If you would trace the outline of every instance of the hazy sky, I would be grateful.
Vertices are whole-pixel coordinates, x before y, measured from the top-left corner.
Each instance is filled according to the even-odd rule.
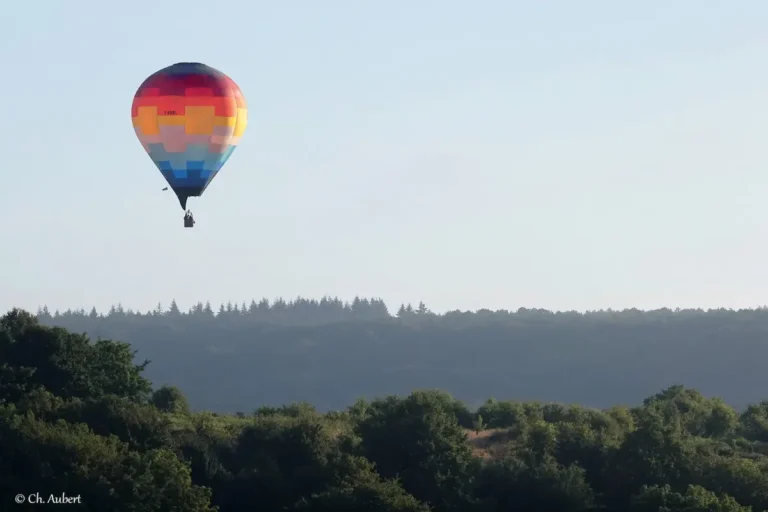
[[[198,300],[225,301],[265,297],[380,296],[393,308],[401,301],[425,301],[432,310],[535,307],[558,309],[751,306],[768,303],[768,3],[764,0],[549,1],[465,0],[280,2],[187,0],[14,2],[3,7],[0,137],[0,312],[13,306],[106,309],[113,303],[144,310],[176,298],[183,308]],[[200,61],[225,72],[238,83],[249,101],[249,127],[241,144],[202,198],[189,201],[198,225],[184,230],[181,207],[135,137],[129,113],[134,91],[150,73],[178,61]]]

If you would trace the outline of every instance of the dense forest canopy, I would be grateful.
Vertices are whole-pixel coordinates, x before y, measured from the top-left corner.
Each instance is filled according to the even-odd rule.
[[[78,509],[99,512],[196,512],[262,510],[386,512],[591,512],[759,512],[768,510],[768,401],[758,401],[738,411],[719,398],[710,398],[691,388],[676,385],[654,392],[636,407],[614,406],[603,410],[554,403],[488,399],[473,409],[443,391],[427,390],[354,402],[323,414],[307,402],[254,408],[251,412],[227,415],[191,410],[184,393],[174,386],[154,386],[144,375],[153,363],[137,362],[135,348],[124,342],[89,339],[87,335],[42,325],[35,316],[15,309],[0,319],[0,500],[5,503],[32,495],[78,497]],[[172,334],[178,324],[163,321],[158,324]]]
[[[418,388],[440,388],[476,408],[492,393],[500,398],[569,402],[604,408],[619,403],[634,405],[659,389],[682,382],[708,395],[720,396],[739,410],[764,398],[768,377],[764,362],[768,360],[768,309],[730,310],[687,310],[560,312],[521,308],[514,311],[492,311],[432,313],[424,303],[399,305],[392,314],[381,299],[356,298],[350,302],[328,297],[321,299],[267,300],[217,305],[198,303],[185,313],[173,302],[146,312],[130,311],[118,305],[101,314],[94,309],[51,313],[46,307],[37,312],[41,322],[93,336],[127,341],[151,362],[146,375],[158,384],[172,384],[183,390],[192,407],[222,412],[247,412],[259,405],[274,405],[305,400],[322,410],[341,409],[358,398],[407,393]]]

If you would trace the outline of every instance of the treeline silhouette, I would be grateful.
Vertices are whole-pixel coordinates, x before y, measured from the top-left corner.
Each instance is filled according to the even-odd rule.
[[[198,302],[186,311],[181,310],[174,299],[166,309],[160,302],[154,309],[143,312],[129,308],[124,308],[122,304],[113,305],[107,312],[99,312],[94,306],[89,310],[82,308],[50,312],[46,305],[38,309],[37,316],[43,322],[55,322],[81,319],[85,317],[92,319],[174,317],[185,317],[198,320],[213,320],[230,323],[238,319],[256,323],[286,326],[313,326],[349,322],[369,322],[398,320],[402,321],[431,319],[447,326],[460,328],[489,322],[500,323],[528,322],[532,321],[595,322],[610,320],[631,324],[684,321],[706,317],[710,321],[766,321],[768,317],[768,307],[736,310],[723,308],[715,309],[679,309],[662,308],[645,312],[635,308],[620,310],[611,309],[582,312],[572,311],[552,311],[540,308],[532,309],[522,307],[515,310],[497,310],[481,309],[474,312],[455,310],[439,314],[432,312],[422,300],[415,307],[410,303],[400,305],[395,313],[391,314],[385,302],[379,298],[366,298],[356,297],[351,301],[344,301],[337,297],[326,296],[319,300],[299,297],[293,300],[263,298],[258,301],[220,303],[215,309],[209,301]]]
[[[134,346],[107,340],[92,341],[86,335],[44,326],[30,313],[14,310],[0,318],[0,502],[16,508],[19,497],[40,499],[33,507],[61,497],[78,498],[77,509],[98,512],[231,512],[247,510],[338,512],[758,512],[768,510],[768,400],[747,407],[739,413],[719,398],[707,398],[696,390],[674,385],[649,397],[638,407],[615,406],[604,410],[552,403],[487,400],[474,411],[445,392],[429,390],[359,401],[339,410],[321,414],[309,403],[253,408],[233,416],[191,411],[184,394],[174,386],[155,387],[142,375],[151,365],[134,363]]]
[[[79,310],[53,314],[43,307],[37,315],[41,322],[93,336],[127,341],[152,363],[146,375],[156,383],[180,386],[193,407],[221,412],[245,411],[254,404],[273,405],[308,400],[321,410],[340,409],[358,398],[407,393],[420,388],[442,388],[474,408],[482,403],[491,389],[499,397],[578,403],[601,408],[617,403],[638,404],[649,394],[681,381],[709,395],[720,396],[739,409],[762,398],[768,386],[768,310],[686,310],[563,312],[521,308],[515,311],[452,312],[434,315],[424,303],[389,314],[383,300],[359,298],[346,303],[334,297],[320,300],[257,300],[245,307],[225,304],[214,308],[201,302],[184,314],[175,304],[139,314],[115,305],[109,312]]]
[[[271,301],[265,298],[259,301],[253,300],[248,304],[234,302],[222,303],[214,310],[209,301],[196,303],[185,313],[179,308],[175,300],[171,301],[169,307],[165,310],[160,302],[153,310],[143,312],[126,309],[120,304],[113,306],[105,313],[99,313],[94,306],[88,313],[85,309],[49,312],[47,306],[38,310],[38,317],[45,321],[83,317],[93,318],[187,316],[197,319],[215,319],[219,321],[231,321],[237,318],[263,323],[306,326],[344,322],[385,320],[392,318],[383,300],[356,297],[353,301],[343,301],[336,297],[324,297],[319,300],[298,297],[294,300],[287,301],[281,298]],[[428,313],[425,304],[421,303],[415,310],[410,304],[401,306],[399,316]]]

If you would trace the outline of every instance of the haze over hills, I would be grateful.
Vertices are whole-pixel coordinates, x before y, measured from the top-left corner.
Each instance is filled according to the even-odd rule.
[[[656,391],[677,383],[694,387],[706,395],[719,396],[738,409],[765,398],[768,382],[765,363],[768,359],[768,309],[712,310],[599,311],[583,313],[534,310],[431,313],[426,305],[401,305],[393,315],[380,299],[357,298],[350,302],[327,298],[263,301],[214,307],[200,302],[184,313],[174,304],[146,312],[133,312],[116,305],[107,313],[82,310],[50,313],[45,307],[37,313],[41,322],[97,337],[126,341],[137,351],[137,361],[152,360],[145,373],[156,384],[172,383],[182,389],[193,407],[222,412],[251,411],[261,406],[308,400],[321,410],[340,409],[359,398],[408,393],[418,388],[440,388],[472,406],[479,406],[491,393],[498,398],[578,403],[599,408],[619,403],[637,404]]]

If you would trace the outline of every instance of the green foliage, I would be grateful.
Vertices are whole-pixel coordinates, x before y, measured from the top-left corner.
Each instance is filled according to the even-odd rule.
[[[607,491],[615,503],[625,503],[625,498],[639,491],[643,485],[671,485],[676,488],[692,483],[701,473],[701,463],[703,458],[698,452],[692,435],[686,431],[677,417],[668,424],[656,408],[645,408],[636,412],[637,428],[628,434],[624,442],[613,454],[607,466],[608,478]]]
[[[375,401],[369,406],[368,415],[356,428],[362,440],[363,452],[376,466],[380,474],[386,478],[399,478],[405,490],[434,507],[459,508],[471,483],[469,472],[471,457],[465,430],[459,425],[452,403],[444,393],[419,391],[404,399],[393,397]]]
[[[740,419],[741,430],[744,436],[748,439],[764,443],[768,443],[768,401],[764,401],[756,405],[751,405],[741,414]]]
[[[173,386],[163,386],[152,393],[151,401],[154,406],[160,410],[167,412],[185,414],[189,412],[189,405],[181,390]]]
[[[0,418],[0,496],[10,497],[19,493],[30,494],[42,491],[46,494],[80,495],[84,510],[99,511],[210,511],[210,490],[193,485],[188,467],[171,452],[164,448],[141,452],[133,451],[114,436],[107,437],[96,435],[84,424],[74,424],[60,420],[50,423],[36,419],[32,413],[9,415],[7,410]]]
[[[332,512],[584,512],[601,510],[619,512],[758,512],[768,510],[768,402],[752,405],[739,415],[727,404],[678,385],[665,389],[635,408],[615,407],[603,411],[570,405],[487,400],[476,412],[442,391],[416,391],[405,397],[389,396],[371,401],[361,399],[341,412],[322,413],[309,403],[259,407],[252,415],[192,412],[181,389],[166,385],[153,392],[128,345],[105,340],[92,343],[87,336],[42,326],[30,314],[16,310],[0,319],[0,496],[6,502],[18,493],[81,495],[82,510],[200,512],[254,510]],[[402,322],[416,316],[422,327],[436,320],[425,306],[402,309]],[[367,308],[361,300],[355,307],[360,315]]]
[[[709,489],[716,492],[732,496],[740,503],[751,506],[756,510],[761,511],[768,510],[768,461],[765,457],[745,458],[743,454],[738,453],[730,457],[714,457],[707,461],[707,472],[701,483]]]
[[[478,414],[475,420],[473,421],[472,428],[475,432],[476,433],[478,433],[486,428],[486,425],[481,414]]]
[[[706,437],[722,437],[732,434],[737,427],[739,419],[737,413],[720,399],[707,399],[695,390],[686,389],[682,386],[673,386],[644,401],[646,407],[655,409],[661,414],[665,416],[667,422],[679,421],[690,434]]]
[[[482,416],[485,420],[488,428],[514,428],[526,423],[529,418],[528,413],[523,404],[510,402],[499,402],[494,399],[488,399],[478,410],[478,414]]]
[[[584,470],[576,465],[566,466],[559,465],[551,456],[545,456],[539,460],[523,460],[513,457],[506,458],[498,463],[484,467],[480,476],[476,492],[486,510],[505,510],[526,511],[551,510],[565,512],[586,510],[594,505],[595,498],[594,493],[586,480]]]
[[[56,396],[66,397],[93,398],[111,394],[141,402],[145,402],[151,389],[151,383],[140,375],[147,363],[139,365],[133,365],[134,353],[128,344],[101,340],[91,344],[87,336],[74,334],[60,328],[51,328],[40,325],[36,318],[22,311],[14,310],[0,318],[0,353],[3,363],[3,379],[0,383],[0,401],[19,401],[22,395],[42,386]]]
[[[752,508],[739,505],[731,496],[720,496],[699,486],[692,485],[688,486],[684,494],[673,492],[669,485],[663,486],[645,486],[637,496],[633,497],[629,512],[751,512]]]
[[[396,481],[382,481],[371,474],[370,479],[362,479],[353,486],[341,487],[335,487],[318,495],[314,495],[308,500],[303,500],[294,509],[311,512],[430,512],[429,507],[404,491]]]

